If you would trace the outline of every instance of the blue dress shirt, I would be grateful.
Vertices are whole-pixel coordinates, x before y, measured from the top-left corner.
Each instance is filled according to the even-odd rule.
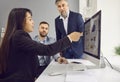
[[[48,65],[51,61],[52,59],[56,59],[55,60],[59,57],[61,56],[58,54],[57,54],[53,56],[39,56],[38,54],[39,64],[40,66],[44,66]],[[46,36],[48,37],[45,37],[45,40],[41,41],[39,35],[37,35],[32,39],[38,42],[46,45],[54,43],[56,40],[54,38]]]

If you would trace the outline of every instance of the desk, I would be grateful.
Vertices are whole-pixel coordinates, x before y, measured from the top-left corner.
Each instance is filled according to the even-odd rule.
[[[71,68],[68,68],[68,66],[64,64],[60,64],[56,63],[58,62],[52,61],[42,74],[41,74],[35,82],[65,82],[66,78],[66,75],[68,71],[71,71]],[[96,82],[120,82],[120,72],[114,70],[109,67],[105,67],[105,68],[94,69],[90,69],[84,70],[92,73],[94,74],[92,75],[96,77],[94,78],[98,81]],[[48,74],[54,71],[60,71],[64,72],[64,74],[55,76],[51,76]],[[82,61],[84,61],[83,59]],[[80,79],[79,80],[80,82]]]

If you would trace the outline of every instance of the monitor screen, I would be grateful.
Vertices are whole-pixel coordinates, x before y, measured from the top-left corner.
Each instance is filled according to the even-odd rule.
[[[95,58],[100,59],[100,48],[101,34],[101,10],[99,11],[90,18],[85,22],[84,35],[84,50],[83,48],[84,52],[85,53]]]

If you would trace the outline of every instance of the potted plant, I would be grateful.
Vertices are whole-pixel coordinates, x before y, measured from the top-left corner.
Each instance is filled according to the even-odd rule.
[[[116,46],[118,47],[115,47],[115,53],[119,55],[120,55],[120,46]]]

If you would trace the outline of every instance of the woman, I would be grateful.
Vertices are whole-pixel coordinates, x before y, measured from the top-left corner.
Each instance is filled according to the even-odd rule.
[[[71,41],[78,41],[81,35],[80,33],[76,32],[74,32],[70,34],[66,37],[53,44],[49,45],[44,45],[36,42],[32,40],[29,34],[27,34],[33,31],[33,29],[34,23],[32,19],[32,13],[29,9],[23,8],[15,8],[13,9],[12,9],[9,15],[8,20],[6,31],[0,47],[0,82],[33,82],[35,81],[36,73],[36,68],[38,65],[37,54],[42,54],[51,55],[55,54],[60,51],[68,47],[71,43]]]

